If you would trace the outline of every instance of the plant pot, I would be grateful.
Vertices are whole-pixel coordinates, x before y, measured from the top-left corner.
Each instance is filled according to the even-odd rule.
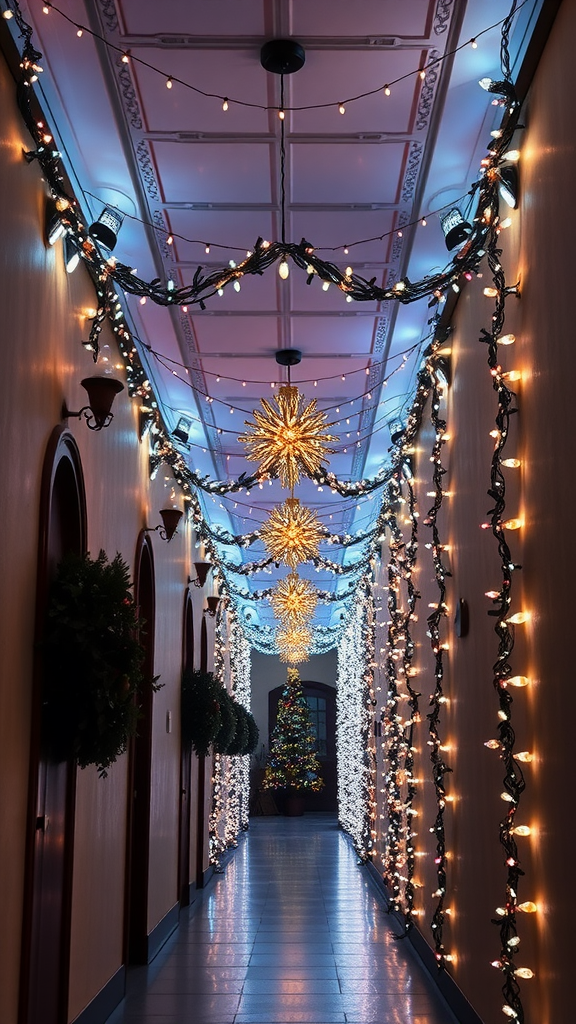
[[[304,797],[298,792],[294,792],[289,794],[288,792],[285,804],[285,816],[302,816],[304,812]]]

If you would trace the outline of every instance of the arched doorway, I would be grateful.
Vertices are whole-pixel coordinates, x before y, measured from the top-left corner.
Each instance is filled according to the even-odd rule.
[[[196,869],[196,888],[202,888],[205,883],[204,865],[205,857],[205,848],[207,839],[206,814],[207,807],[206,786],[207,776],[206,765],[207,757],[198,757],[198,785],[197,816]],[[200,644],[200,671],[206,672],[208,663],[208,638],[206,621],[203,616],[201,625]]]
[[[146,686],[143,694],[137,736],[131,741],[129,760],[128,834],[127,849],[125,932],[126,940],[125,960],[129,963],[146,963],[148,959],[148,907],[151,771],[153,693],[152,686]],[[155,593],[153,553],[149,537],[143,531],[138,538],[135,563],[134,594],[142,626],[141,637],[145,652],[143,670],[146,680],[154,677]]]
[[[192,748],[190,740],[184,737],[181,732],[180,808],[179,829],[178,893],[181,907],[190,904],[190,882],[191,874],[190,839],[192,792]],[[187,589],[185,597],[183,624],[183,672],[192,671],[194,666],[194,637],[193,606],[190,593]]]
[[[56,763],[48,755],[48,738],[42,712],[44,701],[44,679],[41,651],[50,585],[57,566],[66,553],[84,554],[86,547],[86,500],[80,456],[74,437],[62,427],[56,427],[49,441],[42,471],[37,575],[34,658],[31,723],[29,803],[22,944],[20,1024],[61,1024],[67,1020],[70,948],[72,877],[76,765],[72,760]]]
[[[337,811],[337,774],[336,751],[336,691],[334,687],[319,682],[302,680],[303,691],[309,706],[316,737],[316,751],[322,767],[322,775],[325,785],[319,793],[306,793],[304,801],[305,811]],[[276,722],[278,704],[285,685],[274,688],[269,693],[269,733],[271,737]],[[277,802],[281,804],[281,797]]]

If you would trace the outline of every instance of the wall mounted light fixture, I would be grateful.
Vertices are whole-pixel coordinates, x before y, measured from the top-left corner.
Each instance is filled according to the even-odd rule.
[[[209,572],[212,567],[212,563],[208,562],[195,562],[193,564],[196,571],[196,578],[194,579],[188,576],[188,583],[200,588],[204,586]]]
[[[62,409],[62,418],[76,417],[80,418],[84,416],[89,429],[98,431],[109,425],[113,418],[111,409],[115,396],[124,389],[124,385],[118,380],[109,376],[92,376],[84,379],[80,382],[88,394],[88,405],[83,407],[78,411],[70,411],[64,401]]]
[[[160,509],[159,514],[162,520],[162,523],[153,528],[147,526],[143,527],[145,532],[158,532],[161,538],[169,542],[177,531],[177,527],[183,514],[181,510],[174,508]]]
[[[216,616],[220,602],[220,598],[216,596],[206,597],[207,605],[208,607],[204,609],[204,614],[207,614],[214,618]]]
[[[96,221],[90,225],[89,231],[89,235],[98,242],[105,248],[111,251],[115,248],[119,231],[125,216],[117,210],[106,206]]]

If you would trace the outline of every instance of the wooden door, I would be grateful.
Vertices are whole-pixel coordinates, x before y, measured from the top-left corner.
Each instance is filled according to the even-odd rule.
[[[179,829],[178,893],[181,906],[187,906],[190,902],[190,838],[191,816],[191,796],[192,774],[191,768],[192,750],[190,740],[183,737],[181,732],[180,808]],[[194,645],[193,608],[190,594],[187,590],[185,601],[183,631],[183,671],[192,670],[194,661]]]
[[[128,963],[146,963],[148,959],[148,905],[152,727],[153,693],[151,687],[146,687],[142,701],[137,735],[131,742],[130,751],[126,897],[125,920],[126,947],[125,956]],[[155,594],[153,556],[150,540],[145,534],[141,534],[137,547],[134,590],[140,620],[142,624],[141,639],[145,653],[143,668],[145,678],[152,679],[154,671]]]
[[[19,1017],[21,1024],[66,1024],[68,1000],[76,764],[72,761],[56,763],[48,755],[48,740],[42,714],[44,682],[40,646],[43,634],[50,584],[57,565],[67,552],[82,553],[86,550],[86,510],[84,486],[79,453],[72,435],[59,426],[53,433],[48,446],[42,476],[36,607],[35,654],[32,704],[28,839],[27,844],[22,942],[22,961]]]
[[[207,757],[198,757],[198,788],[197,811],[196,876],[197,889],[204,887],[204,851],[206,835],[206,812],[207,808],[206,793],[206,780],[207,776],[206,765]],[[208,642],[206,621],[203,617],[201,627],[200,660],[200,670],[206,673],[208,661]]]

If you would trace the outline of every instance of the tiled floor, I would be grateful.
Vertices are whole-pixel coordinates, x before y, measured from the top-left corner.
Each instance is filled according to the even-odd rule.
[[[353,849],[330,815],[307,815],[303,818],[255,818],[223,875],[210,885],[182,917],[180,927],[150,966],[130,971],[127,998],[109,1019],[108,1024],[357,1024],[453,1024],[455,1019],[406,942],[395,941],[391,924],[364,870],[358,867]]]

